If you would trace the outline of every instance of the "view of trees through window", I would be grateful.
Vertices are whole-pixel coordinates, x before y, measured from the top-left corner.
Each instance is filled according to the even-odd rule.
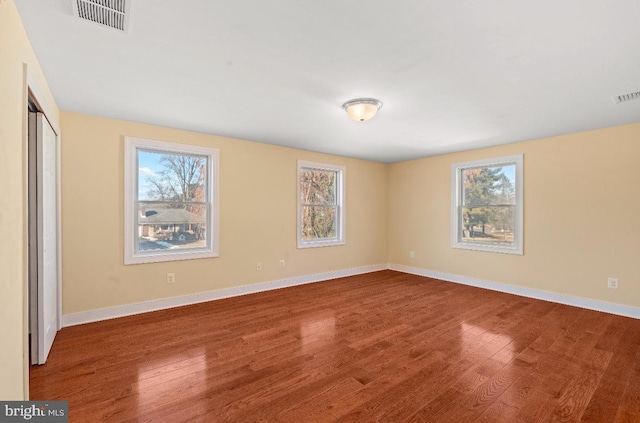
[[[516,164],[510,164],[502,166],[490,166],[470,168],[462,170],[463,191],[461,241],[466,242],[472,242],[514,244],[516,194],[515,189],[515,182]]]
[[[311,168],[302,168],[300,175],[301,229],[301,236],[302,240],[310,240],[333,239],[337,237],[337,221],[338,215],[337,192],[337,186],[338,172],[336,171],[315,169]]]
[[[207,156],[176,154],[169,154],[152,151],[138,150],[138,251],[206,247],[207,195]]]

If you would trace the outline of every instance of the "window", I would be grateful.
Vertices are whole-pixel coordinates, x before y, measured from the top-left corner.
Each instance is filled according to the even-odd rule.
[[[125,264],[130,264],[214,257],[218,256],[218,149],[178,144],[137,138],[125,137]]]
[[[298,161],[298,248],[318,247],[344,244],[344,179],[345,167],[337,166]]]
[[[523,155],[515,155],[483,160],[453,164],[452,169],[452,247],[475,250],[514,254],[523,254],[523,195],[522,191]]]

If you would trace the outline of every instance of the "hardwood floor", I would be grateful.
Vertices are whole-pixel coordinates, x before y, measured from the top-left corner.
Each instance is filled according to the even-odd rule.
[[[59,332],[47,365],[32,368],[29,381],[33,400],[69,400],[71,422],[334,422],[576,422],[640,422],[640,321],[628,318],[469,287],[391,271],[384,271],[67,328]]]

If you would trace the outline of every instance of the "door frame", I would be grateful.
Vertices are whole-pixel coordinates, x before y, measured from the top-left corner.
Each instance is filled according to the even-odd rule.
[[[23,331],[24,337],[23,341],[24,383],[24,398],[29,399],[29,368],[30,364],[29,343],[29,311],[30,306],[29,285],[29,212],[29,106],[29,98],[35,103],[48,121],[56,135],[56,207],[57,219],[56,226],[57,248],[57,330],[62,329],[62,245],[61,186],[61,131],[54,113],[27,64],[23,62],[23,105],[22,109],[23,117],[23,211],[23,299]]]

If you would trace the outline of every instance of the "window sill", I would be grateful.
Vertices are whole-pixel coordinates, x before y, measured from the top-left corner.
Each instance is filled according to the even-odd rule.
[[[130,255],[126,256],[124,264],[127,265],[134,264],[153,263],[169,261],[176,261],[207,258],[214,258],[220,256],[216,253],[209,250],[197,250],[195,251],[174,252],[168,253],[164,251],[157,253],[153,253]]]
[[[297,248],[300,249],[312,248],[323,247],[343,245],[345,244],[345,240],[332,240],[330,241],[298,241]]]
[[[501,245],[486,244],[482,243],[461,242],[457,242],[452,244],[452,248],[469,250],[487,252],[508,254],[517,255],[523,255],[523,250],[522,246],[518,245],[509,246]]]

